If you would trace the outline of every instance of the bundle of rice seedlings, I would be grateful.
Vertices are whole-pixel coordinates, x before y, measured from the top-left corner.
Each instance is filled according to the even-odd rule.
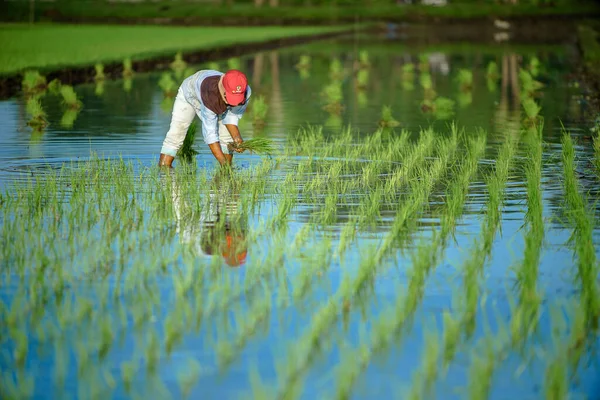
[[[193,147],[197,130],[197,124],[195,120],[189,127],[185,138],[182,146],[177,153],[177,157],[184,161],[188,162],[192,160],[198,153]]]
[[[105,79],[104,69],[104,65],[100,63],[97,63],[95,66],[95,74],[94,78],[96,81],[100,81]]]
[[[25,71],[22,83],[22,88],[24,92],[28,95],[40,92],[43,92],[46,88],[46,78],[37,71]]]
[[[42,128],[48,125],[46,118],[46,114],[42,107],[40,102],[37,97],[32,97],[27,100],[26,107],[26,111],[31,117],[27,124],[28,125],[34,128]]]
[[[400,124],[398,121],[393,118],[391,108],[390,106],[384,106],[382,110],[381,119],[379,122],[379,126],[386,128],[390,128],[399,126]]]
[[[82,102],[78,100],[77,96],[72,86],[68,85],[61,85],[60,89],[60,93],[63,99],[63,104],[69,108],[74,110],[82,108]]]
[[[207,65],[207,69],[212,70],[220,71],[220,67],[218,63],[216,62],[209,62]]]
[[[177,90],[177,84],[173,78],[170,73],[166,72],[162,74],[161,78],[158,83],[158,85],[162,90],[166,97],[175,97]]]
[[[249,151],[253,153],[270,155],[274,153],[275,147],[273,141],[265,138],[253,138],[248,140],[247,140],[238,145],[234,143],[227,144],[230,150],[241,150],[241,149]]]
[[[123,62],[123,77],[129,77],[133,76],[134,73],[132,65],[132,62],[130,58],[125,58]]]
[[[419,79],[420,83],[424,90],[428,91],[433,90],[433,85],[431,75],[428,73],[424,73],[420,74]]]
[[[403,75],[411,75],[414,73],[415,67],[414,69],[414,64],[410,63],[409,63],[402,65],[402,71]]]
[[[299,62],[295,65],[296,68],[301,70],[310,68],[311,64],[311,57],[308,55],[301,55],[300,58]]]

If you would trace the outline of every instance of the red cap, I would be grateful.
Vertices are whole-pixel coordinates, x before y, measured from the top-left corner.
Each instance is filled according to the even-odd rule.
[[[224,74],[222,82],[225,90],[225,94],[226,100],[229,105],[236,106],[243,102],[245,98],[245,94],[247,86],[247,79],[244,73],[238,70],[229,70]]]

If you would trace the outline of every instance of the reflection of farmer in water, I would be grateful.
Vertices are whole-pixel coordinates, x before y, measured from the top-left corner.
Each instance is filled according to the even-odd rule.
[[[174,179],[172,194],[173,204],[177,219],[177,231],[183,243],[189,244],[200,254],[211,256],[222,256],[225,262],[232,267],[238,267],[245,263],[247,252],[245,236],[247,221],[242,219],[238,209],[239,197],[238,185],[228,179],[219,182],[220,175],[216,175],[209,192],[200,211],[194,210],[186,201],[186,196],[182,194],[178,184]]]

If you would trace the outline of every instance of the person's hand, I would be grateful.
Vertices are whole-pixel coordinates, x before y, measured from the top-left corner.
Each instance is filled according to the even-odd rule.
[[[240,153],[244,152],[245,150],[244,148],[240,148],[240,146],[243,142],[243,139],[241,139],[228,144],[228,147],[230,151],[232,150],[237,152]]]

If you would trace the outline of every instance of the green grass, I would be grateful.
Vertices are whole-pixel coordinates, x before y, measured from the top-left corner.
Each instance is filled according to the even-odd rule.
[[[137,60],[166,55],[173,55],[178,52],[188,52],[231,45],[258,42],[281,38],[312,35],[343,30],[347,28],[337,26],[327,27],[189,27],[137,26],[67,25],[40,24],[32,26],[19,24],[0,24],[0,41],[3,45],[3,50],[0,54],[0,75],[9,75],[21,72],[28,67],[48,71],[68,67],[92,65],[98,63],[120,63],[126,58]]]
[[[436,18],[464,19],[475,18],[533,16],[556,15],[577,15],[586,16],[598,12],[598,7],[589,3],[579,3],[574,4],[562,2],[555,6],[540,7],[532,2],[522,2],[513,6],[502,4],[464,2],[452,3],[442,7],[415,5],[408,7],[399,7],[393,4],[375,3],[365,6],[361,4],[345,4],[337,7],[328,5],[316,6],[308,6],[299,2],[295,6],[266,7],[255,7],[251,4],[243,4],[235,3],[226,7],[208,3],[199,8],[196,4],[180,1],[169,1],[143,2],[134,4],[122,3],[107,4],[101,1],[82,0],[77,2],[64,2],[59,9],[55,4],[36,3],[36,15],[40,18],[50,10],[58,9],[63,16],[73,18],[93,18],[100,19],[109,17],[127,19],[163,17],[217,23],[233,19],[245,24],[259,21],[268,23],[309,22],[329,23],[341,20],[353,22],[358,15],[362,19],[403,21]],[[28,3],[11,3],[5,18],[27,22],[29,15]]]

